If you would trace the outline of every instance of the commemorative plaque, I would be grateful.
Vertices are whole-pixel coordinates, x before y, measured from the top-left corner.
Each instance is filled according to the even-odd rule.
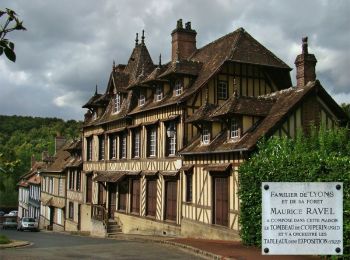
[[[343,183],[339,182],[262,182],[262,254],[267,255],[342,255],[343,251]]]

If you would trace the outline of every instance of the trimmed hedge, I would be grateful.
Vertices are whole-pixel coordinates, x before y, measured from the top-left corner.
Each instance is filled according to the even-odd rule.
[[[241,201],[240,210],[241,238],[244,244],[261,246],[261,216],[262,212],[261,187],[261,182],[343,182],[344,207],[343,224],[344,257],[350,257],[350,142],[348,129],[341,128],[334,130],[320,130],[319,132],[313,131],[308,138],[300,134],[296,139],[280,138],[273,137],[268,140],[264,140],[258,144],[258,150],[245,162],[240,166],[239,171],[240,184],[239,187],[239,196]]]

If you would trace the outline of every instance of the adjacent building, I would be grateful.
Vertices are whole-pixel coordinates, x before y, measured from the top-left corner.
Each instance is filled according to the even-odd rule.
[[[239,182],[238,168],[254,149],[259,139],[265,136],[287,136],[292,138],[300,131],[308,132],[311,125],[333,128],[345,123],[347,117],[318,81],[315,74],[316,57],[308,53],[307,38],[303,38],[302,53],[296,58],[297,86],[293,87],[290,75],[291,68],[244,30],[240,28],[200,48],[196,46],[196,32],[188,21],[184,27],[180,19],[172,33],[171,60],[163,65],[160,57],[157,65],[153,62],[146,46],[144,32],[140,41],[136,35],[135,44],[127,64],[113,65],[106,90],[102,95],[96,92],[83,107],[88,109],[83,125],[83,145],[84,207],[91,210],[91,222],[91,233],[104,235],[108,230],[108,220],[116,221],[124,233],[135,233],[165,235],[178,235],[216,239],[233,239],[238,236],[239,200],[237,194]]]

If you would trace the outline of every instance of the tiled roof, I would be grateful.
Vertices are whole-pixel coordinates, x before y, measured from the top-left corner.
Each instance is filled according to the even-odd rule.
[[[202,65],[202,63],[197,61],[187,60],[179,60],[181,61],[176,61],[169,63],[168,69],[158,76],[160,78],[164,78],[172,74],[180,74],[184,75],[197,76],[199,72]]]
[[[243,150],[250,150],[254,148],[259,140],[264,136],[268,136],[272,135],[274,131],[283,121],[288,115],[300,102],[311,94],[318,95],[328,99],[327,104],[336,107],[336,103],[327,93],[318,81],[310,82],[303,87],[291,87],[291,88],[275,92],[267,95],[259,97],[263,99],[275,100],[266,116],[265,116],[248,130],[239,140],[228,140],[226,130],[217,135],[211,143],[207,145],[202,145],[200,141],[200,136],[199,136],[179,153],[184,155],[188,154],[215,153],[229,152]],[[333,110],[337,113],[337,115],[345,121],[347,118],[346,114],[338,108]],[[252,99],[254,104],[256,100]]]
[[[195,113],[190,116],[186,119],[186,123],[189,123],[203,121],[212,121],[212,118],[210,118],[210,115],[214,112],[217,107],[217,105],[208,103],[206,102],[205,104],[195,111]]]
[[[232,114],[236,114],[256,116],[266,116],[269,112],[275,101],[274,98],[257,97],[237,96],[233,95],[225,102],[215,111],[210,115],[213,117],[217,117]]]

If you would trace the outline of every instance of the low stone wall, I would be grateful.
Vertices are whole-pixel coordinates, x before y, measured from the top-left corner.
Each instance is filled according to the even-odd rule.
[[[85,231],[90,232],[92,231],[91,214],[91,205],[86,204],[82,204],[81,207],[81,231]]]
[[[180,236],[180,226],[174,224],[148,219],[147,218],[124,214],[116,212],[115,216],[122,229],[122,232],[128,234],[156,235],[161,236]]]
[[[217,240],[239,241],[240,239],[238,231],[234,230],[228,228],[215,225],[212,225],[204,224],[191,220],[186,219],[182,219],[181,226],[181,236],[185,237],[198,238]]]

